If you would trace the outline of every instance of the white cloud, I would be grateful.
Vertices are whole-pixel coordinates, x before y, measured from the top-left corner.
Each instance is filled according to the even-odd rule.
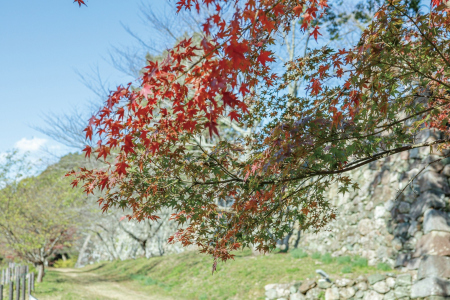
[[[23,138],[15,143],[15,149],[16,147],[19,151],[28,152],[26,151],[33,152],[39,150],[43,145],[47,143],[47,139],[35,138],[35,137],[31,139]]]

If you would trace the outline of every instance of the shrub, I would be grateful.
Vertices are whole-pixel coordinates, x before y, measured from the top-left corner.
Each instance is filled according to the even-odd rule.
[[[368,260],[366,258],[358,257],[353,261],[352,266],[357,267],[367,267],[368,265]]]
[[[314,253],[310,256],[314,259],[320,259],[321,257],[321,253],[320,252],[316,252]]]
[[[298,259],[304,258],[308,256],[308,254],[301,249],[295,249],[290,252],[290,253],[293,258]]]
[[[53,266],[56,268],[71,268],[75,267],[76,261],[77,263],[77,259],[75,256],[74,258],[70,258],[65,260],[65,261],[61,259],[56,261]]]
[[[351,263],[351,257],[349,256],[340,256],[342,257],[338,257],[337,260],[338,264],[347,264]]]
[[[343,273],[352,273],[352,271],[353,271],[351,266],[344,266],[341,271]]]
[[[328,264],[332,263],[333,262],[333,258],[330,253],[324,253],[326,254],[322,255],[321,260],[323,263]]]
[[[388,271],[392,270],[392,269],[390,265],[386,263],[380,263],[377,265],[377,269],[383,271]]]

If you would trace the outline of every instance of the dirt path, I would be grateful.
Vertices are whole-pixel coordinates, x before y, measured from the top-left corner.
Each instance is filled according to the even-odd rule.
[[[131,287],[132,284],[128,282],[120,282],[108,281],[96,274],[88,272],[81,272],[75,269],[64,269],[52,269],[52,271],[61,273],[61,276],[67,278],[67,283],[75,285],[80,289],[82,289],[82,293],[90,296],[91,297],[99,297],[102,299],[138,300],[154,300],[159,299],[164,300],[168,300],[171,298],[164,298],[160,296],[153,296],[136,290]]]

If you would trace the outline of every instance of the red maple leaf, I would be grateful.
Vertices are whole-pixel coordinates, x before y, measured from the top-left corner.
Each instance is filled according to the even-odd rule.
[[[82,6],[80,5],[84,5],[87,6],[85,2],[83,1],[85,0],[74,0],[74,3],[78,3],[80,8]]]
[[[86,131],[86,138],[90,140],[92,140],[93,131],[91,126],[86,127],[83,131]]]
[[[231,121],[233,121],[233,119],[236,120],[237,123],[240,117],[241,117],[237,112],[233,110],[233,111],[230,112],[228,116],[230,117]]]
[[[318,32],[319,26],[315,26],[313,31],[311,32],[310,36],[314,36],[314,37],[317,42],[318,35],[321,35],[319,31]]]
[[[312,87],[312,91],[311,94],[316,95],[322,90],[321,84],[319,80],[317,79],[311,79],[312,84],[311,89]]]
[[[300,15],[303,11],[303,7],[302,5],[297,5],[299,6],[295,6],[293,9],[295,13],[296,16],[300,16]]]
[[[126,169],[130,166],[125,162],[118,162],[120,163],[116,164],[116,170],[119,175],[123,174],[126,175],[127,173]]]
[[[272,62],[275,60],[271,57],[270,56],[272,53],[269,51],[262,51],[260,55],[258,56],[257,61],[264,65],[265,67],[267,61]]]
[[[217,127],[217,123],[213,121],[210,121],[205,124],[205,125],[209,130],[210,137],[212,138],[213,133],[215,133],[218,137],[219,135],[219,133]]]
[[[81,151],[86,152],[85,157],[90,157],[92,150],[92,148],[91,147],[87,145],[87,146]]]

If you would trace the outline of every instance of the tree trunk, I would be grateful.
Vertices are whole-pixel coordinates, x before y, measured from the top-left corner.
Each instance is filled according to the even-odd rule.
[[[301,232],[300,227],[297,232],[297,235],[296,240],[294,244],[294,248],[297,249],[300,241],[301,236]]]
[[[81,249],[80,249],[77,261],[75,265],[76,269],[77,268],[81,267],[82,260],[85,252],[86,250],[91,237],[91,233],[90,235],[89,233],[85,240],[83,244]]]
[[[37,266],[38,271],[37,282],[39,282],[39,283],[43,281],[43,278],[45,274],[45,269],[44,269],[45,267],[43,261],[42,263],[38,263]]]
[[[289,242],[290,238],[292,235],[292,231],[282,239],[277,242],[280,248],[280,253],[287,253],[289,250]]]
[[[62,256],[63,261],[67,261],[67,258],[65,253],[64,253],[60,256]]]

